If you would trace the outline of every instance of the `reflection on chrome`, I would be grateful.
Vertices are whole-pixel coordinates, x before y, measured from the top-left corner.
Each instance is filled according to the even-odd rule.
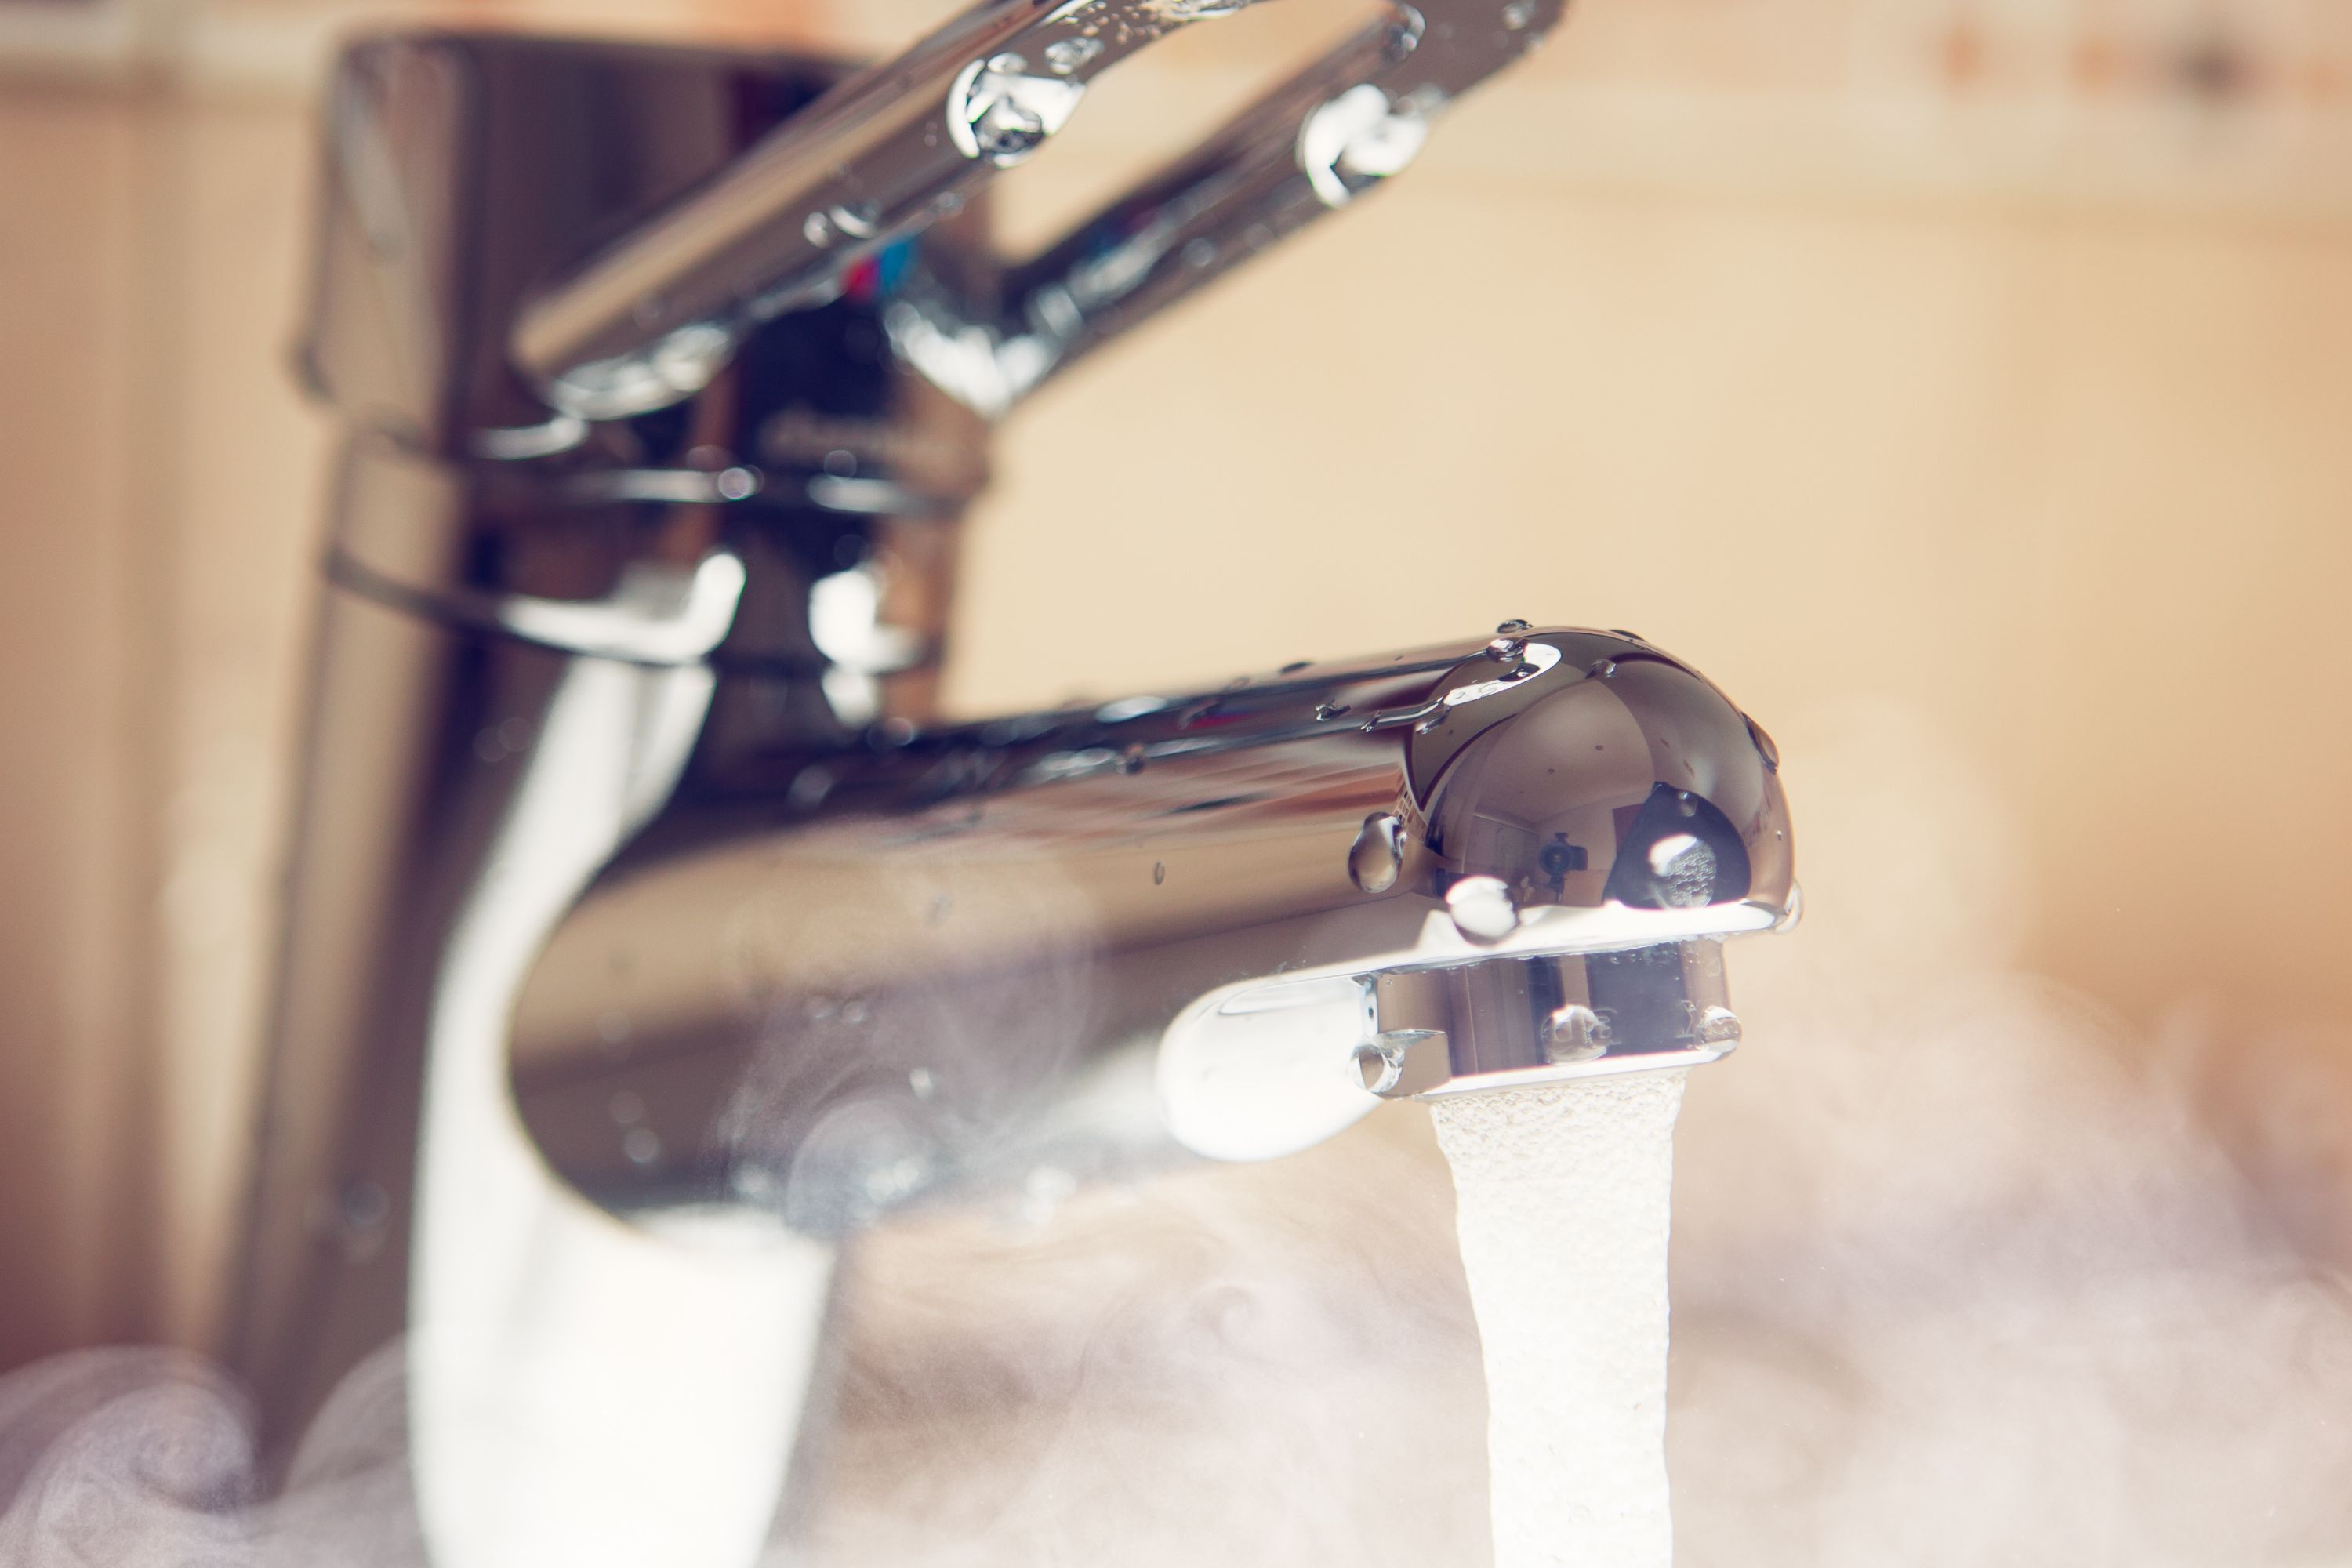
[[[1442,1066],[1414,1091],[1713,1058],[1730,1046],[1705,1023],[1724,1003],[1719,941],[1771,927],[1791,897],[1785,814],[1778,786],[1737,707],[1670,657],[1606,632],[1532,633],[1538,671],[1470,704],[1445,700],[1493,681],[1480,644],[1319,667],[1130,712],[1120,703],[910,734],[829,754],[823,803],[788,814],[730,790],[681,795],[599,879],[539,957],[515,1015],[513,1091],[541,1152],[576,1188],[623,1214],[740,1186],[750,1167],[793,1223],[823,1233],[895,1205],[1015,1179],[1040,1158],[1081,1172],[1173,1152],[1086,1128],[1059,1100],[1090,1059],[1129,1047],[1156,1052],[1156,1087],[1177,1142],[1236,1158],[1235,1125],[1257,1125],[1252,1158],[1305,1146],[1373,1108],[1354,1069],[1360,1048],[1407,1031],[1444,1042]],[[604,1108],[624,1091],[656,1108],[664,1159],[632,1161]],[[1437,727],[1320,725],[1315,710],[1335,701],[1360,710],[1434,708]],[[860,1106],[870,1149],[835,1133],[812,1165],[803,1141],[841,1104]],[[912,1159],[921,1171],[878,1206],[864,1197],[874,1169]],[[1553,1018],[1579,1007],[1606,1025],[1563,1058]],[[614,1018],[626,1021],[625,1051],[604,1037]]]
[[[406,1331],[417,1498],[440,1568],[748,1563],[805,1468],[836,1245],[861,1226],[990,1193],[1045,1209],[1087,1183],[1192,1159],[1267,1159],[1323,1140],[1391,1100],[1688,1064],[1732,1048],[1721,942],[1794,918],[1788,826],[1769,738],[1697,673],[1630,634],[1505,624],[1462,642],[975,722],[943,722],[936,703],[965,505],[986,479],[985,419],[1094,344],[1404,164],[1437,108],[1526,48],[1559,15],[1552,0],[1396,12],[1041,258],[1008,266],[989,243],[984,182],[1054,132],[1093,75],[1177,26],[1236,7],[1125,0],[1045,8],[991,0],[877,74],[785,57],[426,32],[357,44],[337,78],[305,373],[346,424],[259,1154],[237,1280],[232,1357],[281,1445],[361,1356]]]
[[[527,301],[514,322],[513,354],[556,408],[590,419],[626,417],[694,395],[761,323],[834,297],[844,269],[958,214],[989,176],[1028,159],[1067,121],[1094,78],[1175,29],[1240,11],[1243,5],[1114,0],[1043,9],[1022,0],[987,0],[892,60],[856,77],[656,217],[574,265]],[[1035,258],[965,273],[927,270],[891,327],[903,350],[947,365],[942,384],[991,416],[1086,351],[1410,164],[1446,104],[1535,47],[1560,15],[1562,0],[1428,0],[1401,5],[1276,88],[1162,174],[1107,206]]]

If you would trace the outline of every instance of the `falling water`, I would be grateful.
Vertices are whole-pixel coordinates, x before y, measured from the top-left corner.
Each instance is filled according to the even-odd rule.
[[[1435,1130],[1456,1184],[1459,1243],[1482,1342],[1489,1400],[1489,1462],[1496,1568],[1667,1568],[1673,1554],[1664,1440],[1668,1317],[1667,1261],[1674,1125],[1682,1101],[1685,1073],[1666,1070],[1447,1097],[1433,1101]]]

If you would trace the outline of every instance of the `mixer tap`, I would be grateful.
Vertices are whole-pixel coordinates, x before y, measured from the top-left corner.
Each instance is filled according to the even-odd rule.
[[[1502,625],[1464,641],[991,720],[950,721],[938,706],[963,508],[985,482],[989,424],[1098,343],[1402,169],[1454,100],[1552,27],[1556,3],[1401,6],[1054,246],[1007,260],[989,242],[985,183],[1055,136],[1103,71],[1161,35],[1235,8],[1171,0],[992,1],[865,72],[795,57],[436,31],[362,40],[344,55],[326,107],[324,201],[303,370],[345,428],[233,1353],[281,1448],[363,1354],[401,1343],[418,1503],[438,1563],[747,1563],[758,1551],[814,1428],[835,1258],[863,1228],[1052,1172],[1116,1181],[1189,1158],[1269,1159],[1330,1137],[1384,1101],[1695,1063],[1734,1044],[1720,943],[1794,914],[1786,813],[1769,738],[1693,669],[1631,633]]]

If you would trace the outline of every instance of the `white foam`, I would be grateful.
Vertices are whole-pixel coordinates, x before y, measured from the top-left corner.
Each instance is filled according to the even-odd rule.
[[[1674,1127],[1683,1097],[1684,1072],[1662,1071],[1440,1099],[1432,1107],[1438,1140],[1454,1171],[1461,1250],[1480,1332],[1489,1399],[1489,1466],[1496,1568],[1667,1568],[1674,1552],[1664,1444],[1668,1318],[1667,1264]]]

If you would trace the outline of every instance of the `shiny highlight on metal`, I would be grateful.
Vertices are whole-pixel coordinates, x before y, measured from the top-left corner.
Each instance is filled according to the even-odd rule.
[[[515,320],[512,353],[554,408],[591,421],[637,415],[694,395],[759,324],[830,297],[845,268],[961,211],[994,173],[1027,160],[1071,118],[1094,79],[1170,32],[1244,8],[1169,0],[1084,0],[1050,7],[1022,0],[985,0],[899,55],[858,75],[749,149],[722,173],[536,292]],[[1561,0],[1424,0],[1402,5],[1284,83],[1137,191],[1119,197],[1037,255],[964,276],[929,272],[908,294],[893,335],[952,393],[992,417],[1095,345],[1406,167],[1449,102],[1538,46],[1560,16]]]
[[[986,419],[1091,346],[1405,165],[1442,108],[1550,26],[1557,4],[1403,7],[1038,258],[1007,265],[988,237],[984,182],[1052,136],[1099,72],[1170,30],[1235,7],[1179,0],[990,1],[887,65],[861,73],[797,58],[427,31],[359,42],[327,99],[321,227],[302,367],[347,432],[334,508],[268,1072],[227,1348],[279,1453],[360,1359],[404,1334],[412,1469],[436,1568],[750,1563],[811,1473],[835,1250],[859,1230],[926,1205],[1038,1197],[1193,1158],[1267,1159],[1326,1139],[1390,1100],[1685,1064],[1733,1047],[1720,944],[1796,918],[1787,816],[1770,739],[1697,672],[1631,634],[1507,623],[1464,641],[971,722],[938,711],[963,507],[986,481]]]

